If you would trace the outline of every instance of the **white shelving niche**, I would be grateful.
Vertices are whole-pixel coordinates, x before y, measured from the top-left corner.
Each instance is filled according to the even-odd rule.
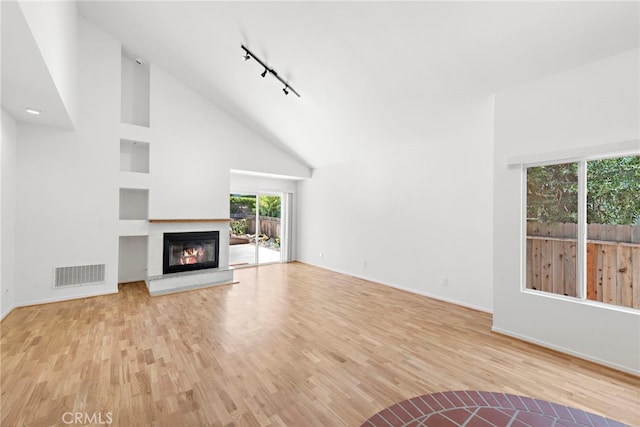
[[[123,48],[121,62],[121,122],[144,127],[150,127],[150,68],[149,63],[140,57]]]
[[[137,141],[121,138],[120,141],[120,171],[123,172],[141,173],[148,174],[149,172],[149,152],[150,146],[149,142]]]
[[[119,220],[148,220],[148,199],[149,193],[148,189],[130,188],[120,188],[119,209]]]
[[[123,46],[121,62],[121,118],[119,148],[119,224],[118,228],[119,242],[118,283],[122,283],[147,280],[147,260],[149,225],[149,196],[151,135],[150,126],[150,64]]]

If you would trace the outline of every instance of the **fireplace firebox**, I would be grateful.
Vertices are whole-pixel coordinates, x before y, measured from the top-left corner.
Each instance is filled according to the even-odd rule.
[[[219,231],[208,231],[204,232],[194,232],[164,233],[163,268],[163,274],[205,269],[214,268],[218,268],[219,248]]]

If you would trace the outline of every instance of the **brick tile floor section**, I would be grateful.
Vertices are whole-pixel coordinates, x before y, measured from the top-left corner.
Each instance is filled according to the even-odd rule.
[[[363,423],[361,427],[479,427],[624,427],[625,424],[574,408],[526,397],[501,393],[470,391],[449,391],[416,397],[393,405],[379,412]]]

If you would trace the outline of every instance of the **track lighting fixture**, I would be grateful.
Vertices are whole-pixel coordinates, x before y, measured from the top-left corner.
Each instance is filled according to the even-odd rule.
[[[264,71],[260,75],[264,78],[267,74],[271,74],[274,77],[281,83],[284,85],[283,92],[287,95],[292,91],[296,96],[300,97],[299,93],[289,85],[287,81],[283,80],[273,68],[270,68],[252,52],[247,48],[243,45],[240,46],[244,50],[245,54],[243,57],[244,61],[246,61],[252,58],[259,64],[264,67]]]

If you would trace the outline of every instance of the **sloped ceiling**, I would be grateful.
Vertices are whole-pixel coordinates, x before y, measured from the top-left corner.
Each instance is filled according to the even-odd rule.
[[[2,1],[0,5],[1,11],[1,64],[2,106],[15,120],[60,128],[67,130],[74,130],[74,125],[49,70],[21,8],[16,1]],[[37,109],[43,113],[39,116],[35,116],[25,112],[26,108]]]
[[[488,95],[496,91],[637,47],[640,39],[639,2],[224,2],[113,2],[85,1],[77,3],[80,14],[120,40],[127,48],[168,71],[250,127],[314,167],[336,163],[380,146],[433,143],[453,125],[446,118],[469,98]],[[240,44],[244,44],[288,81],[303,97],[286,96],[275,78],[260,78],[262,68],[254,61],[243,62]]]

